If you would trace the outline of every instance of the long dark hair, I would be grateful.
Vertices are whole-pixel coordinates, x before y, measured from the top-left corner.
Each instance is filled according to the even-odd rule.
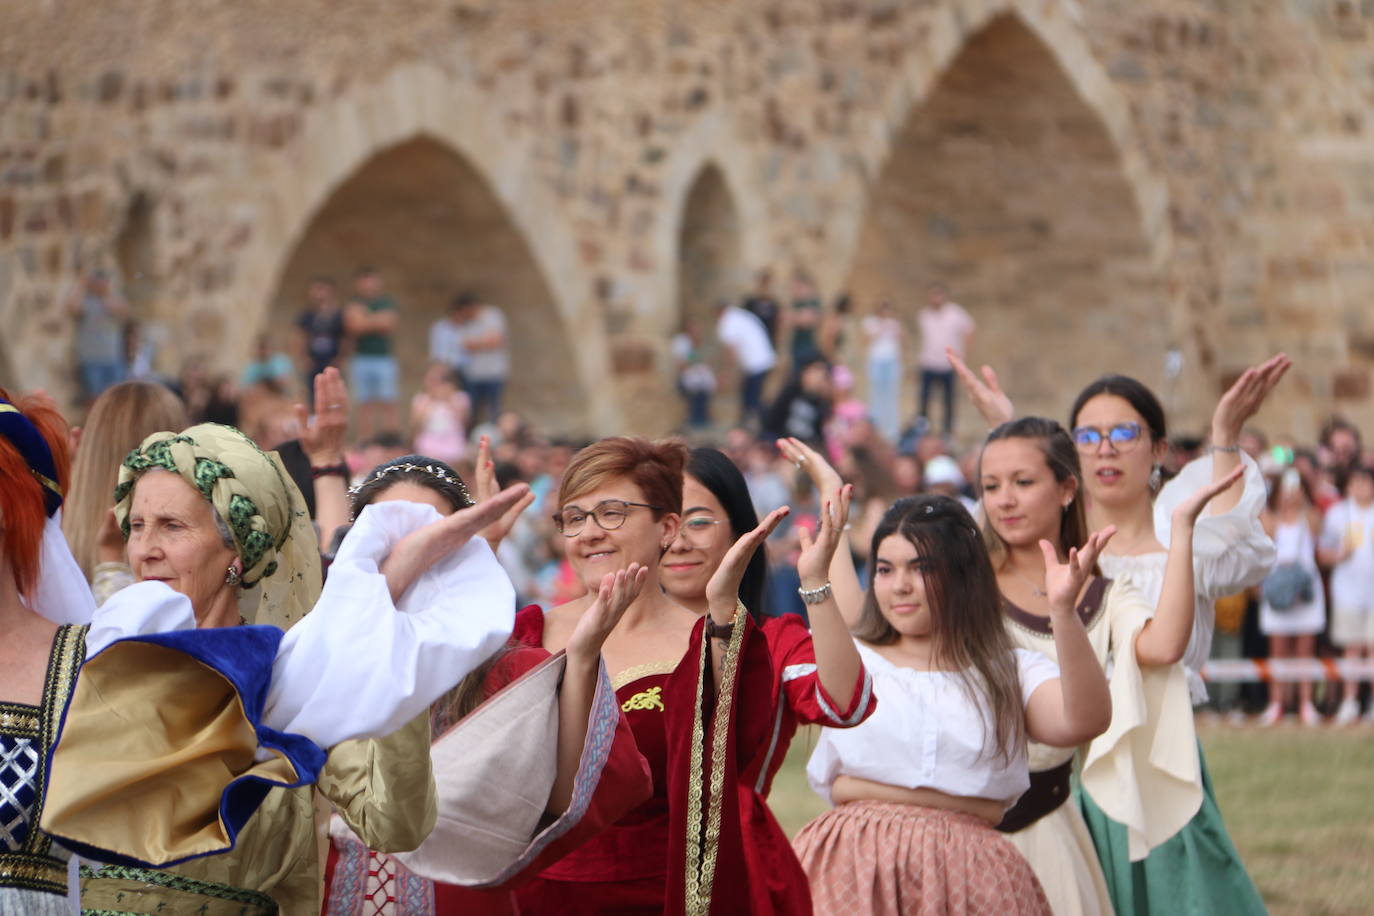
[[[985,695],[992,718],[986,723],[995,734],[996,756],[1006,760],[1025,741],[1025,724],[1017,661],[1004,623],[996,577],[980,531],[965,507],[956,499],[934,494],[904,497],[891,506],[877,525],[871,543],[869,567],[870,583],[861,617],[853,635],[874,645],[892,645],[901,636],[880,612],[873,583],[879,546],[890,536],[899,535],[911,543],[922,560],[926,603],[931,615],[933,657],[940,666],[953,668],[970,700]]]
[[[440,460],[418,455],[407,455],[379,465],[367,474],[362,484],[350,492],[352,513],[355,517],[387,489],[396,484],[406,482],[426,487],[441,495],[455,512],[475,504],[463,480],[452,467]],[[431,705],[431,732],[436,738],[454,724],[478,707],[486,697],[486,681],[494,668],[513,647],[508,643],[467,675],[453,688]]]
[[[1077,484],[1073,499],[1062,513],[1056,544],[1058,550],[1065,555],[1070,548],[1082,548],[1090,535],[1083,503],[1084,482],[1077,448],[1068,432],[1055,420],[1039,417],[1023,417],[999,425],[985,438],[984,449],[992,442],[1011,439],[1025,439],[1037,445],[1057,483],[1061,484],[1072,477]],[[993,527],[985,508],[983,522],[984,539],[993,558],[999,565],[1006,552],[1006,544]],[[981,454],[978,475],[981,482]]]
[[[699,447],[691,451],[685,472],[713,494],[725,510],[733,538],[737,539],[757,527],[759,520],[742,473],[726,455],[715,448]],[[738,589],[738,596],[757,624],[763,617],[767,578],[767,563],[764,549],[758,549],[750,559]]]

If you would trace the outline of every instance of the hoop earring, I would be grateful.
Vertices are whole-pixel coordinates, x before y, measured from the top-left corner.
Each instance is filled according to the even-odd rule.
[[[238,586],[241,582],[241,575],[237,568],[231,565],[227,568],[224,580],[224,584],[231,587]]]
[[[1152,493],[1158,493],[1162,486],[1162,468],[1161,464],[1157,463],[1153,466],[1148,482],[1148,485]]]

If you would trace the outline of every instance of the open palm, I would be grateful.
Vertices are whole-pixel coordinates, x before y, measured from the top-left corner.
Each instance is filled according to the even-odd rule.
[[[1070,548],[1066,562],[1060,563],[1052,543],[1047,540],[1039,541],[1046,565],[1045,589],[1051,607],[1072,609],[1076,604],[1078,596],[1087,582],[1104,547],[1116,531],[1115,526],[1109,526],[1103,530],[1093,533],[1081,548]]]

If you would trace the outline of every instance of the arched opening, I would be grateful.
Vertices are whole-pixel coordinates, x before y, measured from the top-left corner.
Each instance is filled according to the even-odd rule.
[[[18,378],[13,369],[4,343],[0,340],[0,386],[15,392],[18,388]]]
[[[1108,132],[1042,42],[1016,16],[1001,16],[970,39],[928,96],[911,111],[871,196],[849,282],[860,311],[867,312],[882,298],[891,299],[913,331],[930,282],[943,282],[979,324],[970,357],[996,365],[1021,411],[1062,417],[1074,392],[1096,375],[1110,371],[1134,375],[1153,387],[1161,382],[1169,337],[1164,282],[1154,268],[1137,205]],[[914,384],[905,389],[904,418],[915,414]],[[907,348],[907,367],[915,365],[917,339]],[[967,420],[968,407],[956,408]]]
[[[402,407],[419,387],[427,362],[429,328],[446,314],[453,297],[466,291],[505,312],[512,367],[502,406],[520,412],[541,430],[566,434],[585,430],[587,409],[569,349],[577,341],[563,326],[548,285],[527,244],[484,178],[457,152],[435,140],[420,136],[384,150],[367,160],[332,192],[305,228],[281,273],[269,322],[283,341],[304,307],[306,287],[315,277],[333,277],[345,299],[351,294],[354,273],[363,266],[378,267],[402,314],[394,346],[402,369]]]
[[[740,259],[741,232],[737,210],[721,169],[712,163],[700,171],[691,184],[683,207],[679,235],[678,281],[679,317],[682,325],[694,327],[706,356],[713,361],[715,338],[715,303],[722,299],[737,300],[745,290],[742,284],[744,276]]]
[[[153,205],[145,193],[139,192],[132,199],[128,207],[123,225],[115,241],[115,257],[119,269],[120,289],[134,316],[144,320],[154,313],[153,305],[157,283],[154,243]]]

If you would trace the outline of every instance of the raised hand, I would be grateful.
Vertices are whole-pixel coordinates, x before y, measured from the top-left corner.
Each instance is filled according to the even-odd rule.
[[[595,600],[582,614],[568,641],[566,649],[570,660],[593,662],[599,655],[604,643],[627,609],[638,597],[647,578],[647,567],[632,562],[627,569],[607,574],[602,579]]]
[[[978,377],[952,348],[946,348],[946,355],[952,367],[968,390],[970,401],[983,417],[990,427],[995,427],[1014,418],[1014,406],[1008,395],[1001,389],[996,372],[988,364],[981,367],[982,380]]]
[[[495,471],[495,464],[491,457],[489,436],[484,435],[479,438],[478,456],[476,460],[474,474],[474,497],[479,503],[496,495],[500,490]],[[534,502],[535,494],[531,491],[498,518],[480,532],[494,550],[508,534],[522,512]]]
[[[462,547],[476,534],[506,513],[530,493],[526,484],[517,484],[473,506],[448,515],[407,535],[396,544],[382,564],[381,570],[386,576],[393,599],[397,599],[423,571]]]
[[[313,467],[319,467],[338,464],[343,461],[348,426],[349,404],[347,389],[339,369],[329,367],[314,377],[314,398],[315,412],[312,418],[304,404],[295,404],[294,411],[301,431],[299,437],[300,445]]]
[[[795,437],[776,439],[776,445],[785,458],[806,473],[819,494],[831,493],[835,492],[844,485],[843,479],[822,454]]]
[[[1245,424],[1262,406],[1265,400],[1292,365],[1292,361],[1283,353],[1279,353],[1263,363],[1246,369],[1219,401],[1213,415],[1212,424],[1212,444],[1227,446],[1235,444]]]
[[[1245,470],[1243,466],[1238,466],[1222,477],[1212,481],[1200,488],[1174,508],[1171,520],[1176,524],[1193,525],[1209,502],[1241,480]]]
[[[1092,534],[1081,548],[1070,548],[1066,562],[1060,564],[1054,547],[1049,540],[1042,539],[1039,543],[1044,557],[1046,570],[1045,589],[1052,610],[1072,612],[1077,602],[1080,592],[1090,576],[1099,556],[1107,543],[1116,532],[1116,526],[1109,526]]]
[[[780,522],[790,511],[790,507],[782,507],[770,513],[759,526],[739,538],[725,555],[717,569],[708,582],[706,589],[709,611],[717,623],[723,625],[730,623],[734,618],[739,586],[750,559],[756,550],[761,547]]]
[[[835,491],[832,499],[824,501],[820,512],[818,529],[814,537],[804,528],[798,528],[801,550],[797,563],[797,567],[802,587],[807,588],[819,587],[829,580],[829,568],[835,551],[842,538],[848,516],[853,489],[853,485],[844,485]]]

